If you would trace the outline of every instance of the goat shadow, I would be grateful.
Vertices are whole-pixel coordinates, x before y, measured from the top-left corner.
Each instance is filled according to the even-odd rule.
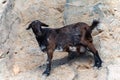
[[[71,64],[76,61],[82,63],[88,63],[88,61],[92,63],[89,64],[93,63],[93,55],[91,55],[91,54],[87,52],[83,54],[79,54],[79,56],[76,52],[72,53],[74,54],[74,58],[69,60],[68,57],[69,56],[62,57],[64,58],[57,59],[52,61],[52,69],[56,68],[62,65],[69,64]],[[39,70],[40,69],[42,70],[46,68],[46,64],[42,64],[44,65],[39,66]]]

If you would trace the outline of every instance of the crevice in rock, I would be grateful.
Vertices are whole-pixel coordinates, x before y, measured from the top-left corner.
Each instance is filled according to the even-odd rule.
[[[2,18],[0,20],[0,24],[7,22],[5,21],[7,17],[6,17],[8,13],[12,10],[13,6],[12,7],[13,4],[11,0],[9,0],[9,1],[4,10],[2,13],[3,13],[0,18]],[[8,35],[7,35],[5,40],[2,42],[0,43],[5,44],[9,38],[9,36],[11,32],[10,33],[11,30],[9,28],[8,33]],[[6,3],[8,1],[4,0],[3,3]],[[5,24],[4,26],[9,26]]]
[[[108,79],[109,77],[109,70],[107,66],[106,69],[106,76],[107,74],[106,80],[110,80]]]
[[[2,43],[2,44],[6,44],[4,43],[8,42],[6,41],[10,39],[10,35],[12,30],[12,28],[8,30],[8,34],[6,38]]]
[[[78,76],[78,74],[75,74],[72,80],[76,80]]]
[[[76,80],[78,77],[78,70],[77,72],[76,67],[71,66],[72,69],[74,73],[74,77],[70,80]]]
[[[8,34],[6,38],[2,43],[3,44],[4,44],[8,41],[6,40],[10,40],[10,36],[12,31],[13,31],[13,26],[16,21],[18,21],[19,18],[17,17],[11,24],[9,27]]]

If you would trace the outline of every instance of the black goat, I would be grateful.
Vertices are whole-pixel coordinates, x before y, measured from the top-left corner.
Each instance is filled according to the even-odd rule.
[[[28,27],[27,29],[28,31],[31,27],[32,28],[33,32],[34,33],[40,47],[43,52],[47,52],[48,57],[47,61],[48,61],[46,69],[43,74],[49,75],[50,74],[51,66],[52,59],[54,50],[57,49],[62,49],[62,51],[65,51],[69,53],[70,55],[72,51],[71,48],[72,47],[76,47],[76,50],[79,54],[80,52],[80,47],[84,47],[86,49],[90,49],[88,50],[92,52],[94,56],[94,60],[95,62],[94,66],[99,67],[97,68],[101,67],[102,62],[99,56],[98,52],[95,48],[92,42],[93,40],[91,35],[92,31],[99,23],[99,21],[94,20],[91,26],[88,26],[86,23],[80,22],[73,24],[67,25],[61,28],[54,29],[50,28],[43,28],[40,26],[48,27],[48,25],[37,20],[33,21]]]

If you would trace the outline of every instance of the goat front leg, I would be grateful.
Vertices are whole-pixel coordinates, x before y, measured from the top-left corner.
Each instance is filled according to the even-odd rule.
[[[98,51],[97,51],[92,43],[90,43],[87,45],[89,49],[93,54],[94,56],[94,62],[95,60],[94,66],[99,68],[100,66],[101,68],[102,61],[98,53]]]
[[[47,60],[47,65],[46,69],[43,73],[44,75],[49,76],[51,69],[51,65],[53,54],[53,50],[51,49],[50,48],[47,52],[48,59]]]

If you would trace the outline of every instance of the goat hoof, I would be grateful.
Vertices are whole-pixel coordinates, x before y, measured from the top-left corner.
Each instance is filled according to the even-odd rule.
[[[49,71],[45,71],[44,70],[43,75],[48,76],[50,75],[50,72]]]
[[[94,67],[97,67],[98,69],[103,66],[100,65],[94,65]]]
[[[99,69],[101,66],[102,68],[101,63],[97,63],[99,62],[95,63],[94,67],[97,67]]]

